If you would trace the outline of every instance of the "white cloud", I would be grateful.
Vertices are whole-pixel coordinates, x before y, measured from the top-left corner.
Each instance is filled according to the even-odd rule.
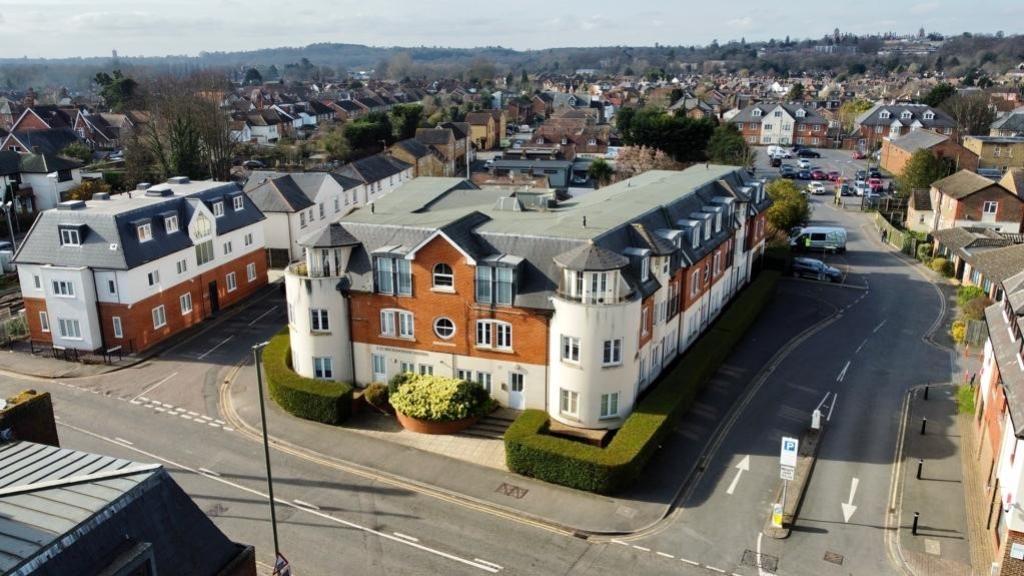
[[[743,16],[745,17],[731,19],[726,22],[729,27],[739,30],[748,30],[752,29],[754,25],[754,21],[752,17],[748,16]]]

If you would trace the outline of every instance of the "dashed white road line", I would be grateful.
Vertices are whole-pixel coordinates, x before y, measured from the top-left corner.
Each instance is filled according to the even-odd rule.
[[[208,350],[197,357],[197,359],[201,360],[215,351],[220,347],[229,341],[234,338],[234,335],[230,335]]]
[[[114,437],[114,440],[132,447],[133,443],[129,441],[119,437]]]
[[[503,567],[499,565],[489,561],[483,560],[478,558],[474,558],[474,561],[487,565],[491,566],[499,570],[503,570]]]
[[[636,545],[632,545],[633,548],[646,552],[650,552],[651,551],[650,548],[648,548]]]
[[[298,499],[293,499],[294,503],[300,506],[302,506],[315,510],[319,510],[321,509],[317,506],[313,504],[308,503]]]
[[[160,407],[156,407],[153,409],[159,412],[164,412],[168,411],[164,408]]]
[[[693,566],[700,566],[700,563],[686,558],[678,558],[683,562],[689,564]]]
[[[674,559],[674,556],[670,554],[658,551],[659,552],[656,552],[657,555],[671,559]]]
[[[252,326],[261,319],[278,308],[279,306],[275,305],[258,316],[248,323],[248,326]]]
[[[199,467],[198,470],[204,474],[208,475],[209,476],[220,477],[220,474],[214,471],[207,469],[208,468]]]
[[[624,546],[630,546],[628,543],[617,539],[611,539],[610,542]]]
[[[419,539],[415,537],[411,536],[398,532],[393,532],[394,535],[400,538],[411,541],[412,542],[419,542]]]
[[[855,352],[855,354],[860,352],[863,347],[865,346],[868,341],[866,338],[856,349]]]
[[[852,361],[848,360],[838,375],[836,381],[841,382],[843,381],[847,373],[848,368],[849,368]]]
[[[705,565],[705,567],[709,570],[724,574],[726,573],[726,571],[722,569],[709,565]]]
[[[876,333],[886,324],[887,320],[888,319],[884,319],[873,329],[872,333]]]
[[[146,394],[173,378],[179,373],[176,371],[149,386],[132,399],[134,400],[141,400],[145,402],[149,402],[149,399],[143,396]]]

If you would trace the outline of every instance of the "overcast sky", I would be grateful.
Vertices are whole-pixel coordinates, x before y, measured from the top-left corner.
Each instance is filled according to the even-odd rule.
[[[441,46],[464,47],[496,45],[519,49],[571,46],[682,44],[704,44],[713,40],[818,37],[837,28],[854,33],[915,32],[919,27],[952,35],[965,31],[1019,33],[1024,31],[1024,0],[862,0],[813,2],[733,0],[715,2],[687,0],[582,0],[555,2],[548,0],[481,1],[471,0],[306,0],[299,2],[248,0],[3,0],[0,6],[0,57],[108,56],[113,48],[122,56],[142,55],[195,54],[201,51],[231,51],[283,46],[302,46],[316,42],[338,42],[385,46]]]

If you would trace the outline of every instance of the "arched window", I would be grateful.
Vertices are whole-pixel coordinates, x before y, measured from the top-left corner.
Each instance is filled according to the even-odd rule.
[[[454,289],[454,279],[452,267],[444,263],[437,263],[433,269],[433,287],[449,290]]]

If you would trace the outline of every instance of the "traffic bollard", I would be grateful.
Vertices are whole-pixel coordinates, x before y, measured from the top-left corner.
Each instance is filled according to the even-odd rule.
[[[926,385],[926,387],[924,389],[923,399],[926,401],[928,400],[929,394],[929,390],[930,386]]]
[[[912,527],[912,534],[916,536],[918,532],[918,530],[919,512],[914,512],[914,515]]]
[[[925,435],[926,431],[927,418],[922,418],[921,428],[920,433],[921,435]]]
[[[918,460],[917,467],[916,477],[919,481],[920,480],[922,476],[923,461],[924,460],[919,458]]]

